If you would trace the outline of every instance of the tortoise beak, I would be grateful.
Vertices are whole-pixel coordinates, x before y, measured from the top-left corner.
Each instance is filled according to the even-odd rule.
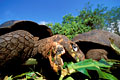
[[[76,53],[76,51],[72,51],[70,55],[74,58],[76,62],[83,61],[85,58],[85,56],[81,50],[77,51]]]
[[[82,61],[85,59],[85,56],[81,50],[80,49],[80,53],[76,53],[75,58],[77,62]]]

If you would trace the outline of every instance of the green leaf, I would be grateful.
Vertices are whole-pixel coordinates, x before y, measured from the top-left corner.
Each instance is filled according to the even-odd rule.
[[[111,74],[104,72],[102,72],[105,77],[105,79],[112,80],[119,80]]]
[[[12,76],[8,77],[9,76],[5,76],[4,80],[13,80]]]
[[[19,78],[25,76],[26,76],[26,79],[28,79],[38,76],[34,73],[36,72],[25,72],[27,73],[23,73],[12,78],[16,79],[14,78]],[[33,77],[33,75],[34,75],[34,76]]]
[[[111,74],[107,73],[104,72],[103,74],[103,71],[100,69],[106,68],[110,68],[111,66],[112,65],[108,65],[110,64],[106,62],[107,64],[102,63],[97,61],[95,61],[91,59],[86,59],[86,60],[76,63],[74,63],[68,64],[68,69],[70,72],[71,73],[75,72],[75,69],[77,73],[77,71],[82,73],[86,75],[90,78],[90,76],[87,71],[88,70],[94,70],[98,72],[99,78],[108,79],[107,75],[108,76]],[[112,79],[116,78],[114,77],[114,76],[110,78]],[[73,70],[74,70],[74,71],[73,72]]]
[[[65,80],[75,80],[71,77],[66,77],[68,78],[64,79]]]
[[[44,77],[40,77],[36,79],[33,80],[46,80],[42,78]]]
[[[38,64],[37,60],[33,58],[29,58],[23,65],[34,65]]]
[[[86,75],[90,78],[91,78],[87,70],[88,69],[82,68],[80,68],[76,70]]]

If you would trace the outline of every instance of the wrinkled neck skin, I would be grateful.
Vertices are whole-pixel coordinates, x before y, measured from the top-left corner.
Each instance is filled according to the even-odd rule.
[[[37,52],[40,53],[46,58],[48,57],[48,52],[52,49],[54,41],[55,42],[57,42],[57,40],[54,40],[58,38],[56,37],[62,38],[57,35],[54,35],[54,36],[46,38],[39,40],[35,40],[35,50],[37,47]],[[36,53],[36,52],[35,51],[35,53]]]
[[[37,53],[43,54],[41,55],[43,56],[45,56],[43,57],[48,58],[48,54],[51,49],[53,45],[53,41],[52,38],[54,37],[48,37],[50,38],[45,38],[35,42],[35,48],[37,48]]]

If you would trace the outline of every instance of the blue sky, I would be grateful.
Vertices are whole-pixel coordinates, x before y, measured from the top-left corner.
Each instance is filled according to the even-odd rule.
[[[11,20],[29,20],[34,21],[38,23],[45,22],[51,22],[53,23],[58,22],[62,22],[62,17],[67,14],[71,13],[75,16],[79,14],[79,10],[82,10],[85,5],[89,1],[92,5],[93,3],[93,8],[95,8],[97,4],[103,4],[109,8],[113,7],[114,6],[120,6],[120,0],[0,0],[0,24],[1,24],[6,21]]]

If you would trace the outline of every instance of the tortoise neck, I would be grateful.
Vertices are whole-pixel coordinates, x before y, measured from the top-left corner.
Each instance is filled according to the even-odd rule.
[[[52,47],[53,41],[53,37],[49,37],[49,38],[42,39],[38,41],[36,45],[37,45],[37,49],[38,53],[42,54],[46,59],[48,56],[48,54]]]

